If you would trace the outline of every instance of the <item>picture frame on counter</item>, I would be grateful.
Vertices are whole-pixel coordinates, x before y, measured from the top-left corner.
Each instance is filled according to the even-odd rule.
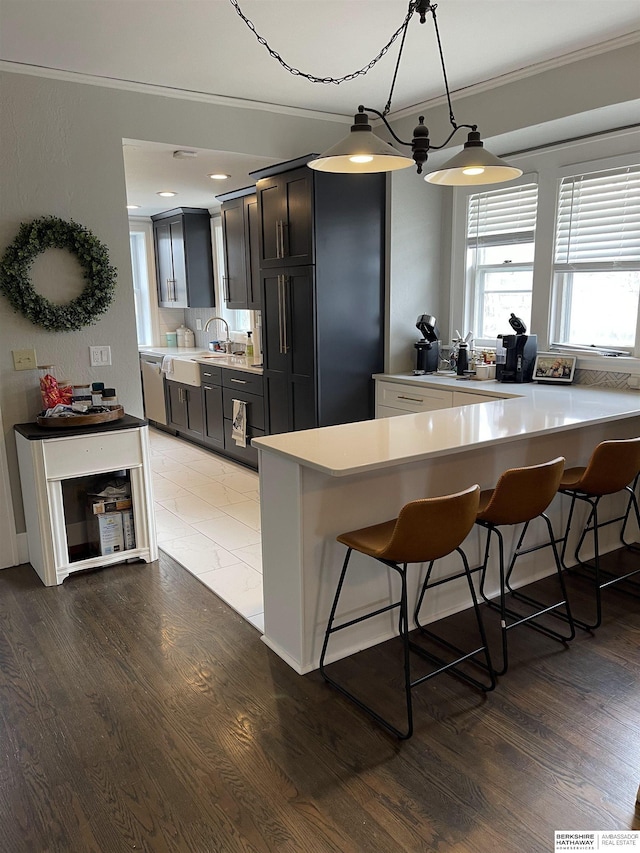
[[[533,376],[534,381],[541,383],[554,383],[571,384],[574,378],[577,361],[577,356],[563,355],[556,353],[538,353],[535,362]]]

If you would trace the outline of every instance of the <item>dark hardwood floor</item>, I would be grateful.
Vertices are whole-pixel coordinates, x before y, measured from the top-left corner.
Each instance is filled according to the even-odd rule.
[[[166,852],[271,851],[366,853],[417,851],[464,853],[540,853],[553,850],[553,829],[640,829],[640,815],[633,809],[640,776],[640,601],[613,589],[605,594],[605,623],[595,634],[580,633],[568,649],[524,627],[510,633],[511,669],[486,697],[446,674],[414,691],[416,733],[403,744],[386,735],[313,673],[300,678],[261,642],[258,633],[169,557],[153,565],[127,564],[71,577],[60,587],[46,589],[28,565],[0,572],[0,850],[10,853],[116,853],[133,850]],[[366,690],[379,672],[384,684],[374,689],[379,702],[394,701],[388,685],[397,683],[397,643],[391,641],[339,665]],[[588,588],[581,580],[569,579],[575,608],[586,606]],[[464,613],[448,621],[463,643],[468,618]],[[640,557],[628,553],[611,557],[631,565]],[[495,615],[486,614],[495,640]]]

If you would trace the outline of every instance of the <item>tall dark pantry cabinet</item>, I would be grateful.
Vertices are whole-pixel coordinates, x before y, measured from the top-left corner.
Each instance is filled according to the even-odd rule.
[[[320,173],[306,167],[311,155],[251,173],[256,180],[258,211],[263,334],[264,378],[269,434],[369,419],[373,417],[373,373],[383,371],[386,175],[355,175]]]

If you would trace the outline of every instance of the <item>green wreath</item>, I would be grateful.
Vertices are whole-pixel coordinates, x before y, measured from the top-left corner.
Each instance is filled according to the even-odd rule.
[[[64,331],[77,330],[96,322],[98,317],[106,312],[114,296],[117,272],[116,268],[110,265],[107,247],[87,228],[72,221],[67,222],[52,215],[21,224],[17,237],[4,253],[0,262],[0,287],[14,308],[33,323],[51,331]],[[31,267],[37,255],[49,248],[67,249],[75,255],[83,270],[86,285],[79,296],[66,304],[58,305],[51,302],[35,290],[30,279]]]

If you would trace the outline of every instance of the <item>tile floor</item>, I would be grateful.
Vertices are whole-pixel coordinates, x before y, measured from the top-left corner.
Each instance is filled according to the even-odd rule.
[[[263,611],[260,512],[257,474],[221,456],[150,427],[151,459],[158,545],[231,607],[262,632],[264,625]]]

